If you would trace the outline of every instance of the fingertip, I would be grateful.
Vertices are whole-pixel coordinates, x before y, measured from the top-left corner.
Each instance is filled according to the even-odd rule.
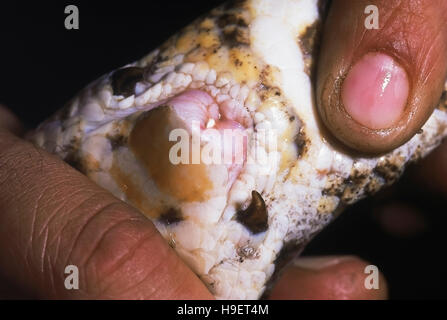
[[[413,137],[425,123],[437,105],[444,87],[447,68],[445,61],[447,57],[447,28],[444,17],[447,10],[447,3],[436,1],[409,1],[405,2],[380,0],[369,1],[363,0],[355,1],[342,0],[333,2],[326,22],[318,64],[316,97],[318,110],[324,125],[335,138],[350,148],[368,154],[378,154],[387,152],[402,145]],[[365,8],[373,4],[378,10],[379,29],[370,29],[365,27]]]
[[[409,90],[409,84],[406,71],[391,57],[383,53],[368,53],[357,62],[348,73],[341,90],[341,99],[347,113],[359,124],[371,129],[377,130],[390,128],[398,122],[403,115],[405,107],[407,103]]]
[[[369,263],[355,257],[349,256],[329,256],[327,257],[320,257],[300,258],[290,267],[286,270],[272,291],[270,298],[274,300],[380,300],[387,299],[388,295],[387,284],[383,275],[379,272],[378,279],[378,289],[368,289],[365,284],[368,274],[364,272]]]

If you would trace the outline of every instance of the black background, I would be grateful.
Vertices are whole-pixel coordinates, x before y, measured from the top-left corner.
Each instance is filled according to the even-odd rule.
[[[103,74],[139,58],[146,54],[173,33],[196,17],[222,2],[216,0],[198,1],[183,1],[163,0],[138,2],[123,0],[114,2],[96,1],[56,1],[52,4],[37,1],[5,3],[0,4],[0,102],[10,107],[31,129],[59,108],[80,89]],[[354,254],[378,266],[388,280],[391,299],[445,298],[447,283],[445,251],[447,218],[444,199],[424,191],[420,186],[407,178],[399,183],[398,193],[393,196],[425,211],[428,225],[426,232],[413,237],[398,237],[387,234],[380,226],[373,212],[374,207],[390,201],[386,196],[375,197],[361,202],[348,210],[314,240],[305,251],[305,255],[330,254]],[[64,25],[64,7],[70,4],[78,5],[80,13],[80,30],[65,30]]]

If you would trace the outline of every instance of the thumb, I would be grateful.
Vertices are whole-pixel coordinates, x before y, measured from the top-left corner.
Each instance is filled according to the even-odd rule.
[[[436,106],[442,93],[447,72],[447,0],[410,0],[406,1],[392,0],[338,0],[332,2],[324,34],[317,74],[317,103],[322,120],[335,137],[353,149],[368,153],[379,153],[388,151],[401,145],[410,139],[421,128]],[[378,29],[367,28],[365,21],[372,12],[365,14],[365,9],[370,5],[374,5],[378,10]]]

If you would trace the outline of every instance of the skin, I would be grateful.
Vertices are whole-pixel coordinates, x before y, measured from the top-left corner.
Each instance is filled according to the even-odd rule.
[[[316,95],[318,110],[324,124],[335,137],[346,145],[360,152],[370,154],[379,154],[394,149],[409,140],[422,126],[428,118],[439,101],[447,72],[447,1],[441,0],[355,0],[338,0],[332,2],[324,32],[317,74],[317,86]],[[366,54],[379,52],[391,56],[407,73],[409,84],[409,93],[406,105],[400,120],[385,129],[373,129],[360,124],[346,111],[341,96],[344,80],[353,66]],[[369,5],[376,5],[379,10],[379,30],[368,30],[364,25],[366,17],[364,10]],[[340,41],[340,34],[344,36]]]
[[[286,271],[273,290],[271,299],[280,300],[360,300],[381,300],[387,298],[387,288],[386,281],[381,273],[379,277],[379,290],[368,290],[364,288],[365,277],[364,268],[368,263],[352,256],[346,256],[344,257],[335,257],[336,261],[328,267],[318,268],[328,263],[314,258],[316,264],[313,268],[305,267],[291,267]]]
[[[213,299],[212,295],[162,238],[152,223],[134,209],[120,201],[57,158],[37,148],[20,138],[22,131],[20,122],[6,108],[0,107],[0,257],[0,298],[95,299]],[[429,116],[439,98],[446,73],[447,33],[445,21],[447,2],[441,0],[395,1],[338,0],[333,2],[325,30],[321,57],[319,61],[316,98],[322,121],[336,138],[351,148],[368,153],[380,153],[402,144],[414,135]],[[411,91],[407,106],[400,122],[390,130],[373,130],[356,123],[344,109],[340,97],[340,86],[352,63],[369,51],[381,51],[393,56],[406,70],[410,80]],[[314,259],[287,269],[270,295],[271,299],[385,299],[387,295],[386,281],[378,290],[365,290],[364,285],[364,269],[369,263],[354,257],[326,257],[323,264],[321,259]],[[447,148],[445,144],[427,160],[427,166],[421,168],[425,178],[438,180],[439,189],[446,191],[447,187],[439,172],[446,172]],[[368,33],[362,32],[365,6],[370,4],[384,8],[380,31]],[[65,290],[64,285],[64,268],[70,264],[78,266],[80,273],[80,290]],[[337,34],[345,35],[343,42],[337,41]]]

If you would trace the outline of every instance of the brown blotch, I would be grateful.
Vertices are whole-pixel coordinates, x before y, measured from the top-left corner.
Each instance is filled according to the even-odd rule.
[[[240,67],[244,64],[243,63],[241,60],[237,59],[236,60],[235,58],[234,63],[236,67]]]
[[[303,127],[301,127],[298,133],[295,138],[295,144],[297,147],[297,157],[300,158],[304,156],[308,149],[307,145],[309,144],[309,141],[306,135]]]
[[[265,89],[269,90],[271,88],[272,78],[272,69],[270,65],[267,65],[267,66],[263,68],[260,74],[260,77],[261,89]]]
[[[344,184],[343,179],[342,179],[338,177],[331,181],[330,185],[323,189],[322,191],[322,195],[325,196],[335,196],[340,198],[343,194],[345,188]]]
[[[256,191],[252,191],[252,200],[250,204],[247,209],[243,210],[239,210],[236,215],[236,220],[245,226],[249,230],[254,234],[257,234],[266,231],[268,228],[268,215],[265,203],[261,195]]]
[[[274,85],[275,83],[273,71],[271,66],[265,66],[259,74],[259,83],[257,87],[257,90],[259,94],[261,101],[265,101],[270,98],[281,98],[282,94],[281,89]],[[284,101],[280,100],[275,100],[278,101]]]
[[[134,94],[135,86],[138,82],[143,80],[144,74],[144,69],[137,67],[128,67],[126,68],[120,69],[114,72],[112,76],[112,87],[114,95],[122,95],[126,97]]]
[[[127,144],[127,140],[129,139],[123,135],[122,135],[116,134],[118,135],[108,136],[108,140],[109,139],[111,145],[112,151],[113,151]]]
[[[170,208],[164,213],[160,215],[159,220],[161,222],[167,225],[169,225],[177,223],[183,221],[184,219],[182,215],[181,211],[175,208]]]
[[[222,36],[221,42],[222,44],[227,46],[230,48],[232,48],[240,46],[247,46],[250,44],[248,32],[247,30],[236,27],[229,27],[231,28],[227,28],[223,31]]]
[[[373,172],[380,177],[384,179],[386,184],[389,184],[397,180],[400,176],[402,172],[403,168],[403,167],[399,166],[399,164],[394,163],[386,159],[386,160],[379,162],[377,166],[373,169]]]
[[[265,101],[273,97],[277,97],[281,95],[281,94],[278,88],[276,87],[272,87],[264,82],[261,82],[258,86],[258,91],[261,101]]]
[[[142,80],[146,80],[150,78],[150,76],[154,74],[157,69],[167,60],[169,60],[169,56],[164,55],[162,54],[164,53],[160,52],[159,53],[154,56],[153,56],[151,60],[147,62],[143,69],[142,67],[143,72],[143,76]],[[165,45],[164,43],[162,46]],[[167,42],[170,43],[170,41]]]
[[[339,197],[342,202],[346,204],[350,204],[357,200],[365,195],[372,195],[376,193],[380,188],[382,184],[380,182],[374,175],[369,174],[369,171],[361,171],[357,169],[353,169],[349,177],[344,179],[340,177],[335,177],[326,188],[322,190],[322,196],[334,196]]]
[[[316,64],[315,63],[317,59],[316,57],[318,53],[319,49],[319,41],[317,41],[319,38],[321,27],[320,21],[316,21],[311,25],[300,35],[298,39],[298,43],[301,49],[303,56],[305,68],[304,70],[309,77],[313,78],[315,71]]]
[[[349,185],[360,185],[364,183],[365,179],[369,178],[368,177],[366,173],[362,173],[357,170],[354,169],[353,173],[345,180],[345,183]]]
[[[354,168],[350,176],[344,180],[343,184],[345,187],[341,199],[344,203],[350,204],[354,202],[359,199],[367,185],[369,180],[368,174],[361,172]]]
[[[246,21],[240,16],[236,14],[229,13],[225,13],[217,19],[217,24],[219,28],[224,28],[228,26],[235,25],[246,28],[248,25]]]
[[[364,192],[366,196],[371,196],[377,193],[381,188],[382,184],[380,180],[376,177],[372,176],[374,177],[370,177],[368,184],[365,187]]]

